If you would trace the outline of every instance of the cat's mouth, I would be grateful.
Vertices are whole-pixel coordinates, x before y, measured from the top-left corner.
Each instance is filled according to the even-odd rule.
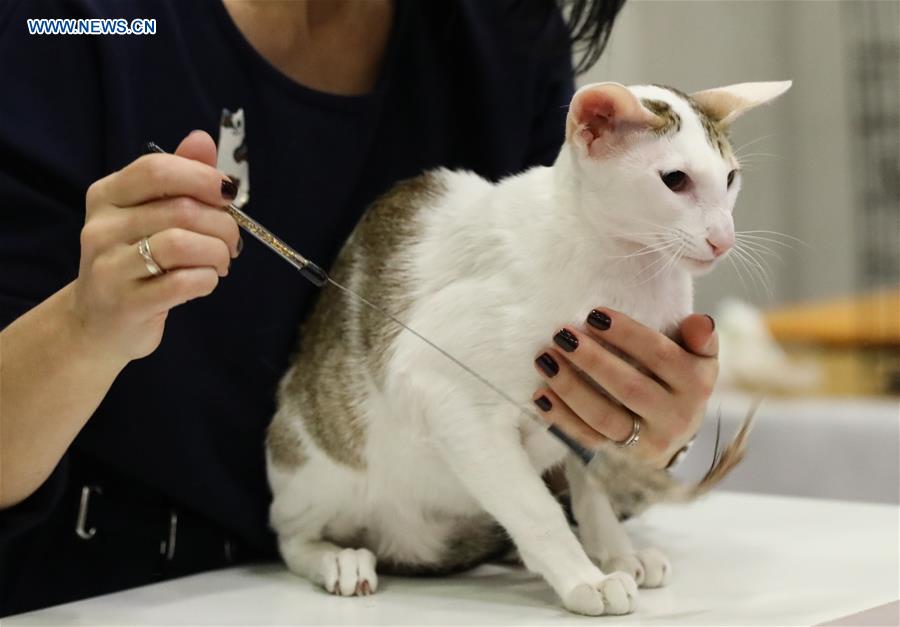
[[[716,258],[706,259],[700,259],[688,256],[684,256],[682,259],[690,269],[697,271],[710,271],[715,264],[717,260]]]

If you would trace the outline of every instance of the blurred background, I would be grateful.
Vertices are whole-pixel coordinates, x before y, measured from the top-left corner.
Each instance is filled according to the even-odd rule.
[[[614,28],[607,51],[579,83],[613,80],[627,84],[662,83],[690,92],[738,82],[793,79],[793,87],[782,99],[739,120],[732,129],[732,143],[745,165],[744,185],[735,210],[736,231],[748,231],[744,250],[697,283],[696,309],[714,313],[722,341],[720,389],[709,408],[723,412],[723,439],[739,423],[754,397],[765,394],[748,458],[725,487],[786,494],[900,502],[900,199],[900,2],[893,0],[696,0],[628,0]],[[700,475],[711,460],[716,420],[708,420],[683,471],[687,475]]]

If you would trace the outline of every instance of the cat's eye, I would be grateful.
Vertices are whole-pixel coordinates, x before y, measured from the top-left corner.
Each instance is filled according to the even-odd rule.
[[[731,171],[730,171],[727,177],[727,188],[730,188],[734,180],[737,170],[735,169]]]
[[[680,192],[685,190],[690,180],[688,176],[685,172],[676,169],[675,171],[660,173],[661,178],[663,182],[668,188],[674,192]]]

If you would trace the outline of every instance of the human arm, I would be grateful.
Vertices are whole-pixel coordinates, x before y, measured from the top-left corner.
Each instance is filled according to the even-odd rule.
[[[228,270],[230,258],[238,254],[238,226],[220,207],[230,199],[223,195],[223,175],[214,169],[215,148],[208,134],[193,134],[184,140],[174,155],[148,155],[93,184],[88,190],[78,277],[11,323],[0,336],[0,508],[10,507],[27,497],[46,479],[127,363],[153,352],[161,340],[168,309],[211,292]],[[150,278],[135,245],[144,235],[151,235],[153,255],[161,267],[171,270],[161,277]]]

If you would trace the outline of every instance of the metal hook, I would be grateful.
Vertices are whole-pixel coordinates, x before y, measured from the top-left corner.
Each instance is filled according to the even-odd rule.
[[[173,510],[170,511],[169,530],[168,539],[160,541],[160,553],[164,555],[167,561],[170,561],[174,558],[177,534],[177,527],[178,521],[177,512]]]
[[[89,529],[85,529],[90,495],[92,490],[102,495],[101,489],[96,486],[89,486],[85,485],[82,489],[78,514],[75,532],[81,539],[86,540],[93,538],[97,531],[94,526]]]

